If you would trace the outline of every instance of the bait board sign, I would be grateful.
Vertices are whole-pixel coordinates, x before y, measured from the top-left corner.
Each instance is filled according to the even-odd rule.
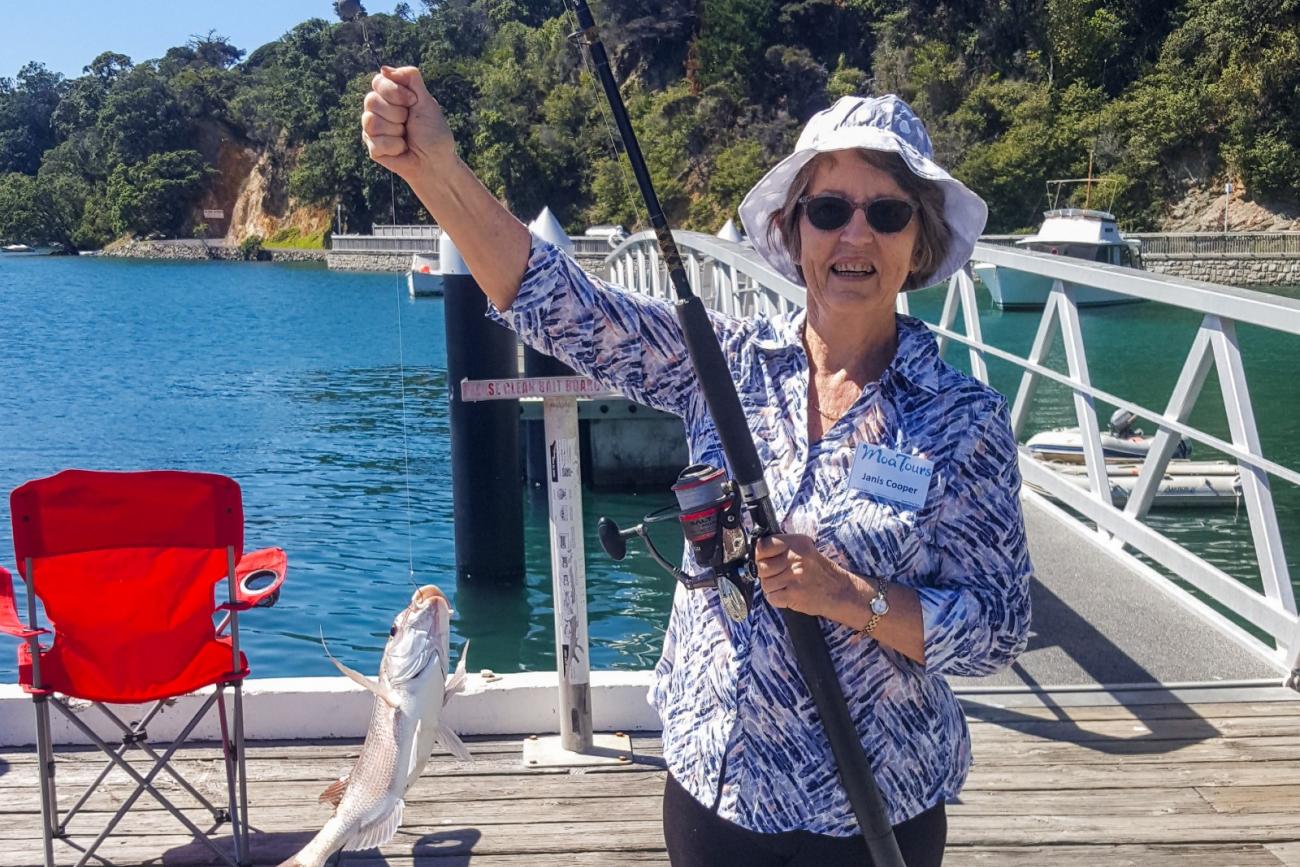
[[[590,397],[594,398],[622,396],[587,377],[571,376],[567,377],[540,377],[473,380],[461,380],[461,400],[467,402],[508,399],[535,398]]]
[[[559,694],[560,735],[553,751],[530,759],[530,765],[574,764],[577,753],[585,755],[580,764],[609,763],[611,754],[591,754],[595,741],[592,729],[588,627],[587,618],[577,402],[579,397],[608,397],[617,395],[585,376],[464,380],[460,382],[462,402],[535,398],[542,398],[546,447],[550,540]],[[621,752],[631,745],[617,745]]]

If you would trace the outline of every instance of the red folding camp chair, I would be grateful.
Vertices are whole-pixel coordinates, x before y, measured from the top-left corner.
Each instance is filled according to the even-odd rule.
[[[275,604],[286,570],[285,554],[278,548],[244,554],[241,490],[233,480],[212,474],[168,471],[118,473],[72,470],[22,485],[11,496],[14,544],[19,571],[27,586],[27,625],[18,621],[10,575],[0,569],[0,631],[26,640],[19,648],[19,681],[34,699],[46,866],[53,867],[53,839],[68,837],[68,824],[114,767],[122,769],[137,785],[77,863],[84,865],[140,797],[147,792],[229,865],[232,860],[153,783],[165,771],[219,823],[230,821],[238,864],[249,862],[241,682],[250,670],[239,646],[239,612]],[[66,815],[59,817],[49,710],[51,704],[108,756],[108,764]],[[227,781],[228,808],[214,807],[169,761],[215,702],[218,709]],[[170,699],[214,686],[176,738],[161,754],[149,744],[146,728]],[[112,746],[68,706],[68,698],[91,701],[115,727]],[[105,704],[151,704],[140,719],[128,725]],[[132,748],[145,752],[149,766],[144,774],[124,758]],[[228,583],[227,602],[216,606],[214,586],[224,578]],[[49,630],[38,626],[36,600],[42,602]],[[233,694],[233,708],[227,708],[227,689]]]

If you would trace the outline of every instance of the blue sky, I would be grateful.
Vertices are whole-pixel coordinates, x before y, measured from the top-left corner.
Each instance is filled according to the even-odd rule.
[[[312,17],[333,18],[332,0],[124,0],[3,0],[0,4],[0,77],[12,77],[27,61],[36,60],[69,77],[80,76],[82,69],[99,53],[110,50],[126,54],[135,62],[161,57],[168,48],[185,43],[192,34],[204,34],[213,29],[247,52],[275,39],[300,22]],[[398,0],[363,0],[370,13],[391,12]],[[407,0],[413,9],[420,10],[419,0]]]

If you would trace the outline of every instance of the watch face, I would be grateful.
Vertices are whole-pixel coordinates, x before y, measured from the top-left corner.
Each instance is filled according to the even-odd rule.
[[[883,615],[887,613],[889,609],[888,603],[883,596],[878,595],[870,601],[870,607],[873,613],[877,615]]]

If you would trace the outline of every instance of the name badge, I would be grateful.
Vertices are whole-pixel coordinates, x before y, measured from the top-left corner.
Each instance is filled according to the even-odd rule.
[[[933,462],[927,459],[902,453],[879,445],[862,444],[858,447],[850,474],[849,483],[852,488],[875,497],[915,511],[925,504],[933,471]]]

